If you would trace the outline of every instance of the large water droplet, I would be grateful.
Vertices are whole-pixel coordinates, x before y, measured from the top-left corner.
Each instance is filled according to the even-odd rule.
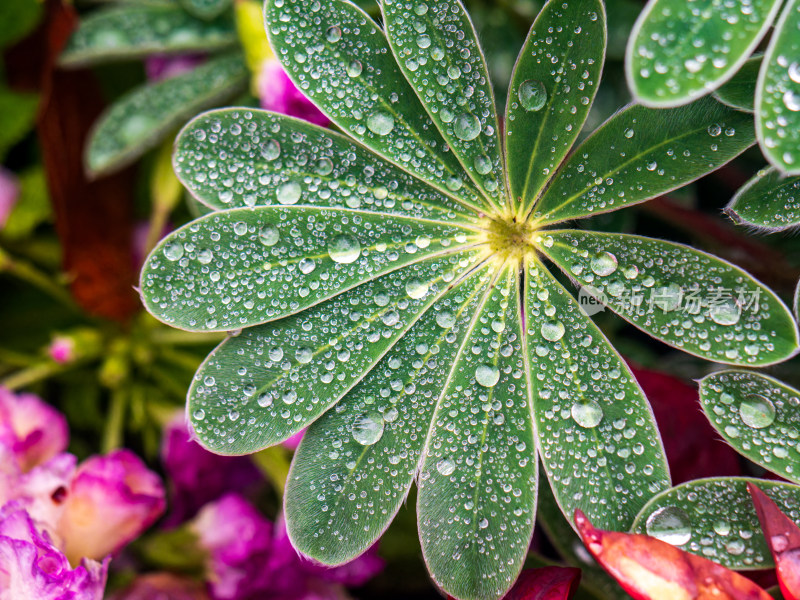
[[[603,417],[603,411],[599,404],[592,400],[580,400],[573,403],[571,410],[571,415],[575,422],[582,427],[587,428],[592,428],[597,426],[601,421]]]
[[[276,195],[279,203],[285,205],[293,205],[298,201],[301,195],[302,189],[299,183],[292,181],[282,184],[278,189]]]
[[[424,297],[429,292],[429,284],[426,282],[416,278],[413,278],[408,281],[405,287],[407,295],[414,299],[419,299]]]
[[[454,314],[449,311],[442,311],[437,314],[436,319],[437,324],[441,327],[447,329],[451,328],[455,323],[456,319]]]
[[[770,399],[758,394],[751,394],[742,401],[739,408],[740,417],[745,424],[754,429],[759,429],[767,427],[774,422],[776,415],[776,410],[774,405]]]
[[[177,242],[166,245],[163,250],[164,255],[168,260],[172,261],[176,261],[183,257],[185,251],[183,245],[180,243]]]
[[[316,264],[313,258],[303,257],[298,264],[299,271],[304,274],[309,274],[316,268]]]
[[[262,244],[269,247],[273,246],[278,243],[280,239],[280,235],[278,229],[272,226],[264,226],[259,232],[259,239]]]
[[[617,270],[618,262],[614,254],[606,251],[599,251],[592,259],[590,263],[590,267],[593,272],[599,276],[609,276]]]
[[[394,128],[395,122],[393,116],[383,111],[377,111],[368,116],[367,121],[367,128],[377,135],[384,136],[389,134]]]
[[[453,127],[454,127],[455,136],[464,141],[470,141],[478,137],[481,131],[480,121],[474,116],[470,114],[464,113],[456,117]]]
[[[481,364],[476,369],[475,374],[476,380],[482,387],[493,387],[499,380],[500,373],[496,367],[486,364]]]
[[[264,159],[268,161],[272,161],[276,159],[280,156],[281,151],[281,147],[278,141],[271,139],[261,144],[261,154]]]
[[[542,109],[546,103],[547,99],[547,94],[545,86],[542,81],[530,79],[523,82],[519,87],[518,96],[521,104],[527,111],[538,111]]]
[[[454,472],[455,468],[455,462],[449,458],[445,458],[438,461],[436,466],[439,473],[444,476],[449,476]]]
[[[565,332],[565,328],[562,322],[558,321],[552,321],[548,322],[542,323],[540,330],[542,335],[546,340],[553,341],[557,341],[562,338]]]
[[[346,71],[348,76],[354,78],[360,76],[363,71],[363,66],[361,62],[357,60],[354,60],[347,65]]]
[[[352,263],[358,259],[361,253],[361,244],[353,237],[346,234],[342,234],[334,237],[328,242],[328,253],[332,260],[338,263],[344,264],[348,264]]]
[[[340,27],[336,26],[332,26],[327,29],[326,34],[326,38],[328,42],[332,43],[336,43],[341,39],[342,35],[342,31]]]
[[[715,322],[720,325],[734,325],[740,320],[741,314],[741,306],[735,299],[729,298],[717,304],[712,305],[709,309],[709,317]]]
[[[675,506],[667,506],[658,509],[649,516],[646,522],[646,528],[647,534],[660,540],[676,546],[680,546],[688,543],[691,538],[691,523],[687,514],[681,509]]]
[[[373,445],[381,439],[384,429],[384,420],[382,415],[376,411],[368,411],[358,416],[355,420],[352,427],[352,435],[356,442],[365,446]]]

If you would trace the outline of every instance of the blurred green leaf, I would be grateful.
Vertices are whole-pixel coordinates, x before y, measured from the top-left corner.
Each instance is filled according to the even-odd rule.
[[[34,124],[39,101],[38,95],[27,93],[18,93],[0,87],[0,161],[2,161],[9,150],[30,132]]]

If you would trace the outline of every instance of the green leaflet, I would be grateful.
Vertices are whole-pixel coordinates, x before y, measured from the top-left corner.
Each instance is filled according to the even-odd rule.
[[[764,58],[764,64],[759,75],[756,94],[756,129],[761,148],[770,163],[783,172],[795,175],[800,174],[800,39],[797,32],[800,27],[800,1],[788,0],[777,24]]]
[[[418,100],[415,93],[403,76],[379,27],[359,8],[343,0],[268,0],[264,9],[270,43],[287,72],[297,85],[325,114],[348,134],[381,156],[398,165],[446,193],[456,194],[475,207],[483,204],[453,153],[446,149],[446,144]]]
[[[405,499],[416,474],[420,456],[439,395],[490,280],[491,270],[484,268],[470,275],[460,284],[443,294],[382,360],[338,405],[310,427],[295,455],[284,500],[288,531],[294,545],[300,552],[326,564],[340,564],[352,559],[372,545],[386,529]]]
[[[12,147],[21,141],[30,131],[34,124],[39,103],[39,96],[34,94],[15,92],[0,86],[0,160],[4,160],[7,153]]]
[[[780,7],[780,0],[754,0],[745,6],[737,2],[730,3],[723,0],[697,0],[689,3],[684,0],[650,0],[638,19],[629,39],[626,55],[626,73],[630,87],[638,101],[648,106],[659,107],[677,106],[694,100],[717,88],[733,76],[756,47],[769,28]]]
[[[739,190],[725,209],[726,213],[737,223],[765,229],[769,232],[782,231],[800,225],[800,177],[788,177],[773,169],[766,169],[759,172]]]
[[[389,43],[397,63],[419,98],[422,104],[467,173],[495,207],[505,208],[506,191],[499,139],[499,128],[491,82],[483,53],[470,19],[460,0],[439,0],[432,2],[417,0],[382,0],[381,5]]]
[[[453,253],[470,244],[476,232],[439,222],[340,209],[282,206],[235,209],[209,214],[172,233],[156,247],[146,261],[142,271],[141,288],[144,304],[155,317],[175,327],[196,331],[224,331],[257,325],[295,313],[381,275],[432,256]]]
[[[434,302],[446,292],[451,282],[475,263],[475,251],[426,260],[410,268],[386,274],[297,315],[246,330],[224,342],[212,353],[198,371],[189,394],[189,409],[195,431],[202,441],[217,453],[234,454],[253,452],[286,439],[318,418],[360,380]]]
[[[589,112],[600,82],[606,43],[606,22],[604,4],[598,0],[550,0],[539,14],[519,55],[510,84],[506,109],[506,129],[505,142],[511,195],[519,215],[525,215],[547,182],[555,173],[579,134]]]
[[[59,59],[61,66],[77,66],[137,58],[156,53],[206,52],[234,46],[237,38],[234,24],[230,16],[216,21],[207,22],[194,18],[176,5],[153,5],[121,4],[98,10],[80,21],[78,29],[73,33]]]
[[[714,373],[700,380],[700,396],[701,404],[710,422],[736,451],[765,468],[791,481],[800,482],[800,448],[797,443],[800,432],[800,414],[797,407],[800,403],[800,392],[770,377],[746,371],[726,371]]]
[[[714,96],[723,103],[734,108],[751,113],[755,111],[755,97],[758,74],[762,65],[762,57],[758,56],[748,60],[741,66],[736,74],[726,83],[716,90]]]
[[[761,532],[761,528],[746,486],[748,482],[754,483],[774,501],[780,509],[796,522],[800,523],[800,487],[792,484],[766,480],[732,477],[723,477],[695,480],[679,485],[652,498],[638,515],[632,529],[636,533],[646,533],[687,551],[704,557],[732,569],[762,569],[774,567],[774,562]]]
[[[648,498],[670,486],[669,470],[654,418],[648,402],[630,370],[596,326],[583,313],[574,299],[541,264],[527,263],[524,313],[526,317],[526,349],[539,452],[554,494],[563,513],[570,523],[575,510],[580,509],[602,529],[627,530]]]
[[[538,226],[611,211],[647,200],[687,184],[727,163],[755,142],[751,116],[723,105],[711,99],[704,99],[689,105],[672,109],[652,109],[633,104],[614,115],[581,144],[561,168],[555,180],[534,207],[533,216]]]
[[[533,529],[536,503],[537,465],[522,346],[521,318],[517,292],[518,276],[516,264],[501,270],[494,286],[474,315],[471,330],[462,344],[436,408],[420,466],[417,511],[423,554],[434,581],[446,592],[464,600],[498,598],[513,584],[525,558]]]
[[[450,197],[426,185],[403,170],[381,159],[346,137],[297,119],[260,110],[233,108],[212,111],[196,117],[182,130],[176,141],[174,159],[175,172],[186,188],[203,203],[215,209],[279,204],[282,196],[299,194],[297,203],[366,210],[446,221],[458,220],[475,223],[477,215]],[[227,166],[223,173],[218,169],[208,172],[208,163]]]
[[[186,11],[199,18],[209,20],[218,16],[231,6],[232,0],[179,0],[180,4]]]
[[[128,164],[156,145],[170,131],[181,125],[184,121],[201,110],[232,96],[238,91],[243,90],[247,82],[248,72],[241,55],[235,54],[215,59],[185,74],[134,89],[109,107],[94,126],[86,151],[85,160],[88,172],[95,177],[118,169]]]
[[[564,230],[541,232],[541,242],[547,249],[548,257],[582,286],[582,294],[596,297],[626,320],[665,343],[705,359],[728,364],[756,366],[772,364],[793,356],[798,350],[798,332],[789,310],[774,293],[737,267],[705,253],[683,245],[631,235]]]

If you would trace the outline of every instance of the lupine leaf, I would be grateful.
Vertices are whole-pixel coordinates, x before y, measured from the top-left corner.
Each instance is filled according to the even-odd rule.
[[[747,488],[753,501],[765,538],[769,546],[776,564],[779,584],[784,600],[800,600],[800,543],[800,529],[789,517],[782,513],[775,503],[754,484],[748,484]]]
[[[466,172],[496,207],[504,206],[506,195],[499,139],[499,128],[491,82],[486,63],[473,26],[460,0],[438,0],[434,2],[419,0],[382,0],[381,5],[388,39],[396,60],[407,80],[411,83],[424,107]]]
[[[237,108],[211,111],[195,118],[183,129],[176,140],[174,166],[180,180],[201,202],[215,209],[279,204],[278,197],[291,188],[300,193],[298,204],[360,209],[417,217],[475,222],[476,214],[451,198],[426,185],[403,170],[381,159],[346,137],[297,119],[265,111]],[[209,173],[208,164],[219,165]]]
[[[724,371],[711,374],[700,380],[700,401],[708,419],[728,443],[744,456],[767,469],[795,482],[800,482],[800,448],[796,438],[800,437],[800,413],[797,408],[800,403],[800,391],[791,388],[768,376],[746,371]]]
[[[672,600],[679,599],[710,600],[714,599],[737,600],[770,600],[770,595],[749,579],[733,571],[726,569],[706,558],[695,556],[653,537],[596,529],[582,512],[576,510],[575,521],[587,548],[594,556],[636,600]]]
[[[765,229],[770,232],[781,231],[800,224],[800,176],[788,177],[771,168],[759,172],[739,190],[725,209],[726,214],[738,223]]]
[[[703,99],[687,106],[671,109],[652,109],[634,105],[620,111],[597,129],[588,140],[579,146],[559,171],[557,178],[534,207],[534,217],[540,225],[607,212],[647,200],[689,183],[728,162],[754,143],[755,137],[751,116],[723,105],[712,99]]]
[[[631,90],[641,103],[655,107],[667,107],[685,104],[715,89],[734,75],[756,47],[769,28],[780,7],[780,0],[754,0],[745,5],[738,2],[728,3],[718,0],[702,0],[691,2],[680,0],[650,0],[631,33],[626,54],[626,73]]]
[[[468,252],[445,259],[430,259],[407,269],[384,275],[302,313],[269,324],[247,329],[224,342],[211,354],[198,371],[189,394],[189,408],[193,426],[201,440],[217,452],[228,454],[251,452],[283,441],[319,417],[361,379],[447,289],[457,275],[474,264],[475,252]]]
[[[296,453],[284,500],[288,531],[295,547],[303,553],[327,564],[338,564],[350,560],[370,547],[384,531],[404,501],[414,478],[436,403],[456,355],[470,329],[474,313],[486,291],[491,273],[484,269],[470,275],[463,283],[445,293],[361,382],[347,394],[337,407],[329,412],[310,427]]]
[[[645,533],[694,554],[700,555],[732,569],[760,569],[773,567],[774,563],[760,529],[759,522],[747,489],[747,483],[755,483],[795,522],[800,521],[800,486],[775,481],[734,477],[699,479],[672,488],[653,497],[638,515],[632,529],[636,533]]]
[[[737,267],[693,248],[665,241],[620,234],[564,230],[540,233],[548,257],[583,287],[583,292],[595,297],[629,322],[665,343],[697,356],[722,363],[753,366],[772,364],[793,356],[799,347],[797,327],[788,309],[774,293]]]
[[[599,86],[605,51],[606,23],[604,4],[598,0],[572,0],[568,2],[550,0],[545,5],[533,25],[515,66],[509,90],[506,108],[506,132],[505,139],[509,181],[513,201],[521,214],[532,204],[546,183],[554,174],[581,131]]]
[[[736,74],[726,83],[716,90],[714,96],[723,103],[736,109],[751,112],[755,112],[755,97],[758,75],[763,62],[762,57],[758,56],[748,60],[741,66]]]
[[[232,46],[236,43],[236,33],[232,19],[228,18],[207,22],[194,18],[176,5],[152,5],[122,4],[99,10],[82,19],[78,28],[73,34],[59,59],[62,66],[75,66],[137,58],[157,53],[207,52]]]
[[[212,19],[218,16],[231,6],[232,0],[179,0],[180,4],[186,11],[199,18],[204,19]]]
[[[533,529],[536,504],[537,466],[534,437],[521,342],[521,319],[516,288],[518,281],[515,267],[502,270],[496,283],[474,315],[471,330],[461,347],[436,408],[420,466],[417,508],[420,537],[424,557],[434,581],[446,592],[463,600],[498,598],[512,585],[522,567]]]
[[[476,206],[483,204],[453,153],[446,150],[446,144],[396,64],[383,33],[370,17],[356,6],[342,0],[315,1],[311,0],[267,0],[265,11],[270,43],[287,72],[297,85],[328,117],[348,134],[378,154],[447,193],[454,193]]]
[[[341,209],[281,206],[234,209],[207,215],[172,233],[157,246],[148,258],[142,271],[141,288],[144,303],[153,315],[172,326],[192,330],[219,331],[251,326],[292,314],[383,274],[420,261],[430,256],[452,253],[467,245],[476,232],[439,222]]]
[[[800,1],[789,0],[786,4],[764,57],[764,63],[759,75],[756,96],[756,129],[761,148],[770,163],[783,172],[796,175],[800,174],[800,102],[800,37],[797,32],[800,27]]]
[[[218,58],[184,74],[134,89],[116,102],[103,114],[95,125],[85,155],[86,166],[91,175],[97,176],[123,167],[136,159],[149,149],[157,145],[164,135],[179,126],[187,119],[198,112],[233,95],[244,88],[247,82],[248,73],[241,55],[235,54]]]
[[[670,486],[669,472],[662,444],[651,409],[630,370],[596,326],[581,311],[576,301],[541,264],[527,263],[524,314],[527,328],[526,347],[539,451],[553,492],[565,517],[580,507],[605,528],[618,530],[629,528],[638,512],[650,496]],[[617,485],[618,480],[625,480],[625,487]]]

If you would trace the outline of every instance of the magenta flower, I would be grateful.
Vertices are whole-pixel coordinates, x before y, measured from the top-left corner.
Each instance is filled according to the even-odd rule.
[[[68,488],[57,530],[64,543],[65,554],[74,565],[82,558],[99,559],[115,552],[135,538],[158,518],[165,510],[165,492],[160,478],[146,467],[138,457],[128,450],[118,449],[105,456],[95,456],[88,459],[79,466]]]
[[[72,361],[74,357],[74,340],[65,336],[55,336],[52,340],[48,348],[48,353],[52,360],[60,364],[64,364]]]
[[[257,86],[260,99],[260,105],[264,109],[296,117],[321,126],[327,126],[330,122],[302,92],[294,85],[277,59],[267,59],[263,64],[258,77]]]
[[[0,229],[4,227],[19,197],[19,185],[16,177],[11,172],[0,166]]]
[[[170,513],[166,520],[165,526],[175,526],[194,516],[202,506],[230,492],[242,493],[263,483],[263,477],[248,457],[229,457],[216,455],[206,450],[193,440],[187,428],[185,416],[181,413],[166,426],[162,440],[161,459],[170,483]]]
[[[377,555],[374,548],[350,563],[334,568],[317,565],[301,557],[291,545],[282,518],[274,525],[259,513],[241,496],[230,494],[202,509],[192,525],[192,530],[198,535],[200,544],[208,553],[208,570],[212,597],[216,600],[334,600],[346,597],[343,585],[357,586],[363,584],[382,570],[384,563]]]
[[[36,466],[46,462],[64,450],[68,443],[68,428],[65,416],[33,394],[15,394],[4,388],[0,388],[0,455],[4,455],[3,464],[0,469],[8,472],[10,468],[15,471],[27,472]]]
[[[102,600],[108,565],[108,559],[101,563],[91,560],[84,560],[73,569],[65,556],[52,544],[48,535],[39,532],[27,512],[13,502],[0,509],[0,600]]]

